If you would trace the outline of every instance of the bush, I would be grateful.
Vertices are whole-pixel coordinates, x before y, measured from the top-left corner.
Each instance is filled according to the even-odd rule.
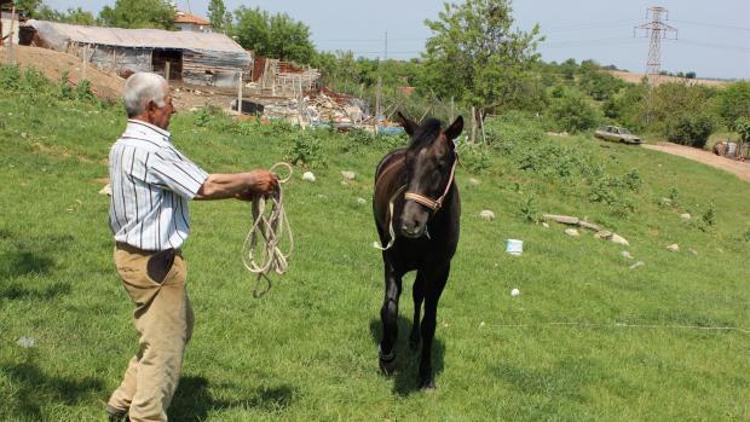
[[[555,122],[555,129],[560,130],[564,130],[573,133],[590,129],[596,126],[601,119],[598,109],[588,102],[584,96],[575,92],[570,91],[558,99],[553,100],[552,105],[549,110],[549,114],[552,121]]]
[[[294,135],[293,143],[286,155],[286,160],[295,165],[302,163],[306,167],[312,168],[317,167],[325,167],[326,163],[323,157],[320,140],[308,131],[300,131]]]
[[[714,129],[714,124],[712,119],[706,114],[696,114],[684,113],[673,121],[667,123],[666,133],[668,140],[679,144],[692,146],[698,148],[703,148]]]

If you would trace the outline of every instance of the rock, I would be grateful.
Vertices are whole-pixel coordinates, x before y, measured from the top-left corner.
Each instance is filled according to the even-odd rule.
[[[609,240],[614,243],[619,244],[619,245],[630,246],[628,241],[622,237],[616,234],[612,234],[611,238]]]
[[[352,171],[341,171],[341,175],[347,180],[354,180],[356,176],[356,173]]]
[[[110,184],[106,184],[98,193],[102,195],[112,196],[111,186]]]
[[[660,199],[660,203],[662,206],[666,206],[668,207],[672,206],[672,201],[670,198],[663,197]]]
[[[580,235],[577,229],[571,228],[569,228],[565,230],[565,234],[566,234],[573,237],[579,237]]]
[[[520,290],[517,288],[515,288],[511,290],[511,296],[514,297],[519,296],[520,294]]]
[[[680,218],[683,220],[689,220],[691,219],[691,215],[688,213],[684,213],[680,215]]]
[[[581,227],[599,232],[603,230],[604,229],[600,226],[596,224],[587,222],[588,221],[579,221],[578,225]]]
[[[594,237],[605,240],[609,240],[613,235],[613,233],[609,231],[605,230],[601,230],[594,235]]]
[[[695,256],[699,255],[698,254],[698,253],[695,249],[691,248],[687,251],[689,251],[689,253]]]
[[[546,229],[549,229],[550,227],[550,225],[548,223],[544,222],[542,222],[542,226]]]
[[[482,219],[487,221],[491,221],[495,219],[495,215],[492,211],[488,210],[482,210],[479,215]]]
[[[22,336],[17,340],[16,344],[24,348],[32,348],[36,346],[36,342],[34,338],[30,337]]]
[[[679,252],[680,249],[678,244],[675,243],[667,246],[666,249],[672,252]]]
[[[632,270],[645,265],[646,264],[642,261],[637,261],[637,262],[633,264],[628,268]]]
[[[477,179],[472,177],[472,178],[469,179],[469,184],[473,186],[478,186],[480,183],[481,182]]]
[[[358,197],[356,200],[357,204],[361,205],[365,205],[367,202],[364,198]]]
[[[580,220],[577,217],[560,215],[544,214],[543,217],[545,219],[550,219],[559,223],[567,224],[572,225],[578,225]]]
[[[627,259],[634,259],[632,255],[629,253],[630,252],[625,250],[621,252],[621,256]]]
[[[315,182],[316,180],[315,176],[312,172],[308,171],[302,175],[302,179],[309,182]]]

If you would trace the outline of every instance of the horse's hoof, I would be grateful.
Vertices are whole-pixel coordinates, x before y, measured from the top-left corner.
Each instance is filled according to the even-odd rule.
[[[435,381],[431,379],[426,381],[422,381],[420,386],[420,390],[427,392],[435,391],[437,387],[436,386]]]
[[[396,366],[395,356],[389,360],[385,360],[381,358],[379,358],[379,367],[381,371],[384,375],[389,376],[393,374],[395,372]]]

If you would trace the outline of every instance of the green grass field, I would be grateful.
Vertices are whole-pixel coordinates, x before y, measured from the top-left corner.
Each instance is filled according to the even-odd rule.
[[[383,281],[380,254],[371,245],[376,237],[369,204],[374,168],[382,154],[404,139],[369,139],[320,131],[303,134],[279,125],[238,124],[203,112],[176,115],[172,128],[176,145],[207,170],[219,172],[267,166],[286,158],[295,138],[318,143],[315,184],[301,181],[302,167],[285,187],[286,206],[297,244],[290,269],[261,300],[252,298],[253,279],[242,267],[239,250],[250,223],[249,204],[233,201],[192,203],[193,231],[184,251],[189,264],[188,286],[198,322],[186,355],[182,381],[169,413],[174,420],[750,420],[750,332],[750,305],[750,226],[747,219],[749,185],[728,174],[685,160],[634,147],[600,143],[592,138],[546,139],[508,149],[467,150],[457,177],[463,199],[462,238],[440,306],[433,358],[438,390],[425,394],[416,389],[417,360],[406,343],[412,310],[411,277],[407,277],[401,308],[398,371],[392,378],[378,374],[376,352]],[[6,83],[0,98],[0,394],[0,420],[103,420],[103,407],[137,345],[130,304],[111,262],[112,242],[107,225],[108,198],[96,193],[103,186],[108,148],[125,126],[120,108],[60,98],[52,86],[37,94]],[[583,233],[580,238],[567,237],[556,223],[548,229],[531,222],[543,212],[577,215],[605,225],[630,240],[628,249]],[[518,258],[503,253],[506,238],[524,239],[526,252]],[[630,190],[620,182],[635,168],[639,182]],[[342,185],[341,169],[357,171],[357,180]],[[498,218],[488,223],[477,217],[482,209],[492,209]],[[22,336],[35,339],[34,347],[24,348],[17,343]],[[665,250],[670,243],[679,243],[680,253]],[[736,327],[730,331],[684,327]],[[689,222],[679,218],[684,211],[693,214]],[[519,288],[522,295],[511,298],[510,289]],[[536,161],[540,152],[557,152]],[[629,269],[638,259],[646,265]],[[621,257],[627,249],[636,259]]]

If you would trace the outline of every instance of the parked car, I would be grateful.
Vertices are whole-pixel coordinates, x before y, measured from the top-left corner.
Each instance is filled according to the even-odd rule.
[[[601,139],[612,141],[638,145],[642,143],[642,140],[637,136],[628,131],[626,128],[615,126],[605,126],[595,130],[594,136]]]

